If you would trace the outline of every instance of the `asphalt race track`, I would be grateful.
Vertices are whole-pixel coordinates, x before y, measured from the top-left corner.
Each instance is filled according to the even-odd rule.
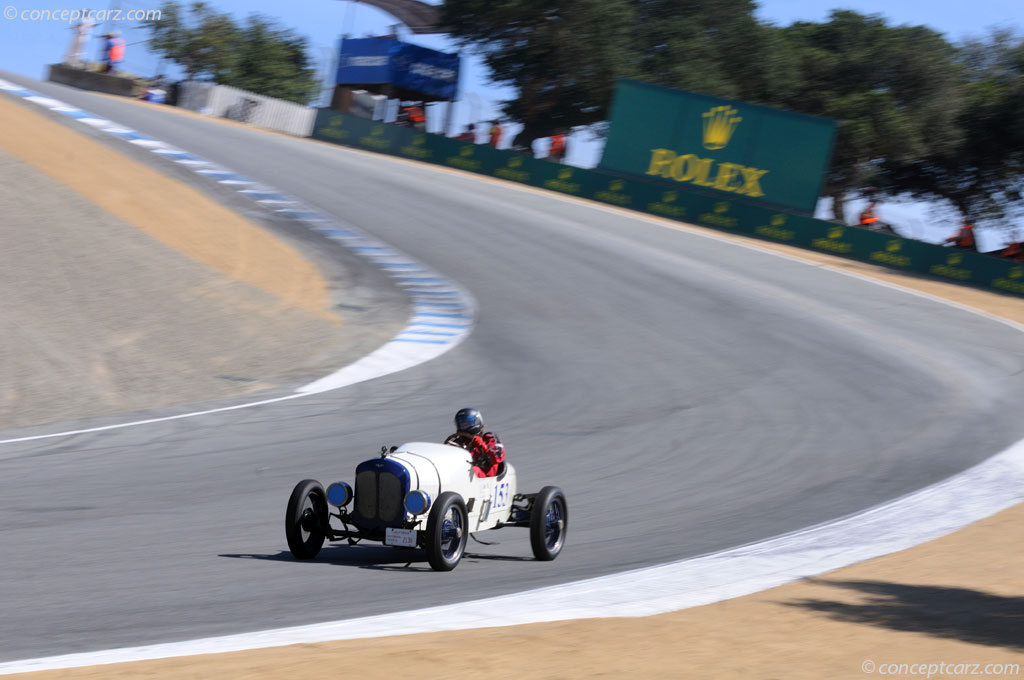
[[[331,393],[255,408],[73,437],[0,445],[0,661],[209,636],[418,608],[577,580],[693,556],[821,522],[897,497],[966,468],[1024,436],[1019,332],[978,315],[813,266],[548,196],[406,162],[163,112],[2,73],[7,78],[183,148],[282,190],[385,240],[464,285],[479,301],[478,325],[467,341],[439,359],[398,374]],[[314,563],[295,563],[287,553],[282,520],[290,488],[301,478],[351,479],[354,465],[386,444],[445,437],[457,407],[476,404],[506,443],[525,491],[556,483],[567,492],[571,515],[567,547],[554,563],[533,562],[526,531],[510,529],[480,537],[500,545],[470,544],[467,558],[452,574],[433,573],[419,554],[378,547],[327,547]]]

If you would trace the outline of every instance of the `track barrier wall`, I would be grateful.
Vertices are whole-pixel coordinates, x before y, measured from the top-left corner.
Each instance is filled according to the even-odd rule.
[[[297,136],[309,136],[316,114],[316,110],[302,105],[227,86],[187,80],[179,85],[178,106],[187,109]]]
[[[734,199],[727,200],[693,190],[621,176],[606,171],[577,168],[506,151],[345,114],[329,109],[318,109],[311,137],[320,140],[454,168],[662,217],[844,257],[948,281],[1024,296],[1024,264],[994,257],[837,224],[786,211],[771,209]]]

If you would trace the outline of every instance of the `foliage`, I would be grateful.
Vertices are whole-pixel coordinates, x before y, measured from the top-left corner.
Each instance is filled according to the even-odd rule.
[[[544,0],[496,0],[485,3],[474,0],[447,0],[442,7],[442,21],[462,46],[471,46],[482,55],[494,82],[515,86],[519,97],[504,104],[504,114],[524,125],[524,134],[520,139],[527,147],[533,139],[552,134],[558,129],[604,121],[616,80],[621,77],[639,75],[635,68],[637,57],[632,49],[635,9],[629,0],[566,0],[554,3]]]
[[[149,22],[151,49],[183,67],[189,79],[207,79],[217,83],[248,90],[260,94],[305,104],[316,96],[319,86],[308,56],[306,39],[262,16],[252,14],[243,25],[238,25],[229,15],[217,12],[201,1],[193,3],[187,13],[179,2],[170,0],[162,6],[160,19]]]
[[[768,27],[758,22],[754,16],[755,4],[752,0],[713,0],[682,2],[678,0],[632,0],[637,18],[633,44],[639,55],[639,74],[643,80],[661,85],[732,98],[744,98],[760,101],[773,80],[771,60],[761,58],[778,45]]]
[[[950,200],[968,221],[1004,217],[1006,203],[1021,200],[1024,171],[1024,119],[1020,115],[1024,102],[1024,40],[1004,31],[995,31],[987,39],[967,41],[959,50],[958,60],[963,70],[964,80],[961,90],[964,103],[955,122],[962,135],[955,145],[933,149],[923,157],[911,160],[887,159],[881,174],[890,193],[904,192],[923,197],[938,196]]]
[[[883,162],[912,162],[932,152],[954,148],[961,136],[956,124],[961,102],[956,51],[940,34],[921,26],[889,27],[881,17],[861,15],[851,11],[835,11],[825,24],[800,22],[781,30],[796,63],[800,81],[787,96],[771,102],[801,112],[830,117],[840,122],[825,191],[832,199],[837,219],[842,219],[843,200],[848,192],[858,187],[879,183],[879,164]]]

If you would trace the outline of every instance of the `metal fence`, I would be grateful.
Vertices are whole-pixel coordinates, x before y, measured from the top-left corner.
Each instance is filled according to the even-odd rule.
[[[311,134],[316,116],[316,109],[227,86],[194,81],[180,82],[177,106],[209,115],[226,118],[264,128],[304,137]]]

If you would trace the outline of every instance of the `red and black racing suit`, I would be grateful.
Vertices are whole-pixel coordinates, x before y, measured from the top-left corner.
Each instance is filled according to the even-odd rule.
[[[486,432],[479,435],[457,432],[449,437],[446,441],[451,444],[463,447],[470,452],[473,462],[473,470],[477,477],[492,477],[497,475],[501,464],[505,459],[505,447],[493,432]]]

